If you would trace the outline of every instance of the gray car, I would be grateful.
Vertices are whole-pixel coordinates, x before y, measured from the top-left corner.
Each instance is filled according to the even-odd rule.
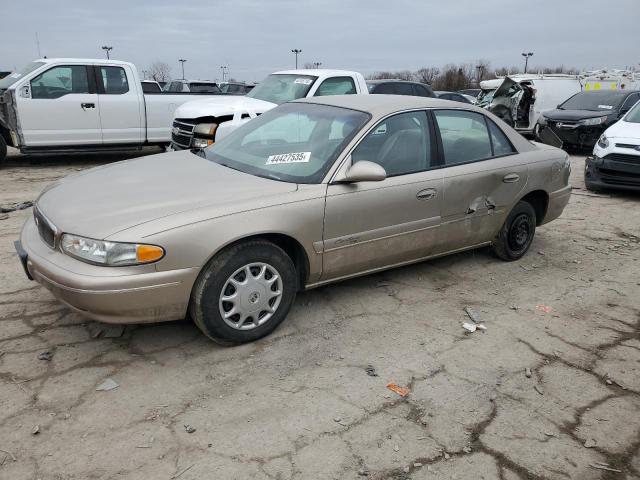
[[[28,275],[49,289],[62,302],[93,320],[122,323],[167,321],[191,317],[204,333],[215,340],[235,343],[251,341],[271,333],[287,315],[298,291],[455,252],[490,245],[503,260],[517,260],[529,250],[536,227],[559,217],[570,198],[570,161],[562,150],[529,142],[487,111],[462,103],[408,96],[358,95],[314,98],[287,103],[259,116],[206,150],[168,153],[107,165],[70,176],[46,188],[37,200],[33,217],[27,221],[16,246]]]

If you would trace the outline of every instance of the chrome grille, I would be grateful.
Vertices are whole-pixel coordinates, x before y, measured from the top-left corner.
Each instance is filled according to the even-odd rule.
[[[56,245],[57,230],[50,220],[45,217],[36,206],[34,209],[34,218],[39,234],[41,238],[50,248],[54,249]]]
[[[173,122],[172,127],[172,141],[175,146],[182,148],[188,148],[191,146],[191,142],[193,135],[193,131],[195,127],[195,122],[187,120],[179,119]]]

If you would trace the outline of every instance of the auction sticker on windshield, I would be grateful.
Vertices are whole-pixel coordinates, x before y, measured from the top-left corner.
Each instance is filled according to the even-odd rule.
[[[293,82],[296,84],[300,84],[309,85],[312,83],[312,79],[304,78],[298,78]]]
[[[288,153],[273,155],[269,156],[267,160],[266,165],[288,164],[291,163],[308,163],[310,160],[311,152],[299,152],[297,153]]]

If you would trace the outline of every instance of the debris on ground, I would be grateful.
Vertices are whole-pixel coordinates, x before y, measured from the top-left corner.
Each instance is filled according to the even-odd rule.
[[[597,469],[608,471],[616,473],[622,473],[622,470],[616,469],[610,467],[606,464],[597,463],[595,464],[590,464],[590,467]]]
[[[545,313],[549,313],[554,309],[550,306],[544,305],[542,304],[536,305],[536,310],[541,311]]]
[[[191,464],[191,465],[185,468],[171,477],[171,480],[174,480],[178,478],[193,467],[196,464]]]
[[[520,307],[516,305],[512,305],[511,304],[510,309],[515,311],[519,310]]]
[[[414,468],[420,468],[424,465],[423,464],[419,462],[416,462],[413,464]]]
[[[362,468],[358,470],[358,475],[361,476],[368,476],[369,474],[369,473],[366,469]]]
[[[449,460],[450,458],[450,454],[449,454],[446,452],[444,452],[443,456],[445,460]]]
[[[338,423],[342,422],[342,418],[340,417],[334,417],[334,422]]]
[[[387,388],[392,391],[403,397],[406,397],[410,392],[411,391],[407,388],[401,387],[394,383],[389,383],[388,385],[387,383]]]
[[[410,468],[411,467],[407,466],[405,468],[404,466],[403,472],[406,473],[410,473]]]
[[[190,434],[195,432],[196,430],[196,428],[188,424],[185,424],[184,427],[186,432]]]
[[[6,450],[0,449],[0,452],[7,454],[12,460],[12,461],[16,462],[17,460],[17,458],[10,452]]]
[[[32,435],[38,435],[40,432],[40,426],[36,424],[32,430]]]
[[[472,321],[477,324],[481,322],[480,315],[474,310],[471,307],[465,306],[464,309],[465,312]]]
[[[462,449],[464,453],[470,454],[472,451],[471,447],[469,446],[467,446]]]
[[[378,375],[374,366],[370,364],[368,364],[365,370],[367,375],[373,377],[377,377]]]
[[[33,206],[33,202],[31,201],[27,201],[23,202],[20,202],[11,204],[8,206],[0,206],[0,213],[7,213],[25,209],[29,208]]]
[[[396,444],[395,446],[394,444],[393,450],[396,452],[400,451],[399,450],[399,446]]]
[[[50,351],[45,351],[38,354],[38,359],[41,360],[45,361],[49,361],[52,359],[53,355],[54,354]]]
[[[9,218],[9,215],[5,213],[1,214],[0,215],[0,220],[5,220]]]
[[[119,387],[119,384],[112,379],[108,377],[105,381],[96,387],[96,391],[109,391]]]
[[[584,447],[587,448],[593,448],[597,446],[597,443],[595,439],[587,439],[584,443]]]
[[[525,375],[527,378],[531,378],[532,377],[532,373],[531,368],[527,367],[526,369],[525,367]]]
[[[534,388],[538,394],[539,393],[540,395],[544,395],[544,391],[543,390],[540,386],[536,385],[535,384]]]
[[[464,322],[462,326],[466,330],[471,333],[475,332],[477,330],[481,330],[486,331],[487,329],[485,325],[481,324],[476,324],[468,323]]]

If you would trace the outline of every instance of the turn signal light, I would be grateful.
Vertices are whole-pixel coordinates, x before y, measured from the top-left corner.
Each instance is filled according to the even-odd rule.
[[[161,247],[150,245],[137,245],[136,250],[136,258],[139,263],[146,263],[156,261],[163,257],[164,251]]]

